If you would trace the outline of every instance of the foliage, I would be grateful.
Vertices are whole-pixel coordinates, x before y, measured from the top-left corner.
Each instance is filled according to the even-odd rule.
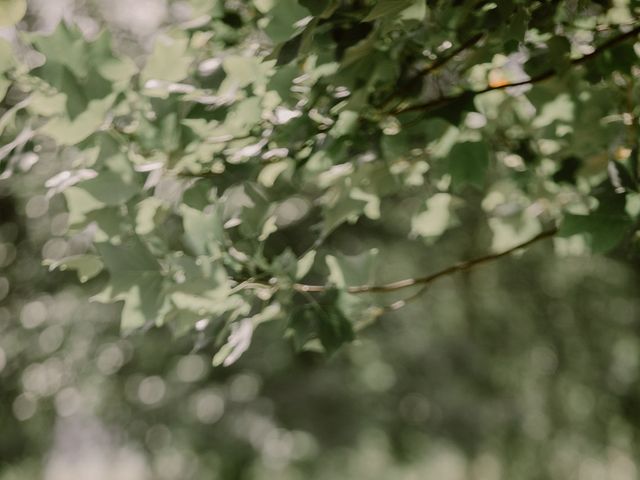
[[[380,295],[429,281],[391,283],[395,269],[376,267],[375,258],[386,258],[385,247],[345,255],[332,249],[330,240],[337,232],[398,219],[396,237],[445,246],[449,232],[466,228],[470,211],[489,226],[495,254],[559,229],[559,251],[590,249],[598,253],[634,248],[640,210],[637,106],[640,93],[635,2],[470,1],[360,0],[222,2],[192,1],[194,20],[160,34],[143,63],[117,52],[107,30],[88,40],[76,26],[62,23],[51,34],[23,33],[17,46],[0,39],[0,92],[6,108],[0,122],[2,175],[30,168],[41,152],[55,150],[61,171],[46,182],[51,195],[63,194],[69,214],[69,236],[89,237],[91,246],[63,258],[50,258],[51,269],[77,269],[80,281],[105,284],[95,301],[123,302],[121,328],[127,332],[155,325],[213,340],[220,347],[213,362],[229,366],[248,348],[257,326],[272,321],[301,349],[333,351],[384,312],[400,304]],[[1,0],[11,24],[21,19],[23,1]]]

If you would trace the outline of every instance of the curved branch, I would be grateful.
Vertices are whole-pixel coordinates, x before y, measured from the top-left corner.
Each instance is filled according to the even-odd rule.
[[[470,48],[479,42],[485,34],[483,33],[479,33],[474,35],[457,47],[453,49],[446,55],[437,59],[431,64],[418,71],[411,81],[415,80],[416,78],[428,75],[444,66],[456,56],[466,50]]]
[[[529,79],[496,86],[489,86],[480,90],[466,90],[454,95],[447,96],[423,103],[408,106],[404,108],[397,109],[391,113],[396,115],[409,112],[420,111],[427,111],[465,98],[469,99],[481,94],[497,90],[501,90],[513,87],[534,84],[548,79],[557,75],[557,71],[553,69],[549,69]],[[629,31],[608,40],[592,52],[576,59],[570,61],[570,66],[575,66],[580,65],[598,56],[607,50],[629,39],[634,37],[640,33],[640,25],[637,25]]]
[[[492,254],[458,263],[430,275],[422,277],[405,279],[381,285],[359,285],[346,287],[346,292],[352,294],[375,293],[388,293],[419,285],[427,285],[443,277],[459,272],[469,270],[475,267],[498,259],[507,256],[516,251],[529,246],[537,242],[551,237],[557,233],[558,229],[553,227],[553,229],[545,231],[528,240],[502,252]],[[322,285],[311,285],[296,283],[294,289],[301,292],[323,292],[329,288]]]

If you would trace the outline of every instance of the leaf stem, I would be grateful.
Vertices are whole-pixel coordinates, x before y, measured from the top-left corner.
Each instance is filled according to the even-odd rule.
[[[543,232],[528,240],[502,252],[496,253],[461,262],[429,275],[423,277],[409,278],[381,285],[358,285],[346,287],[346,292],[352,294],[377,293],[388,293],[419,285],[428,285],[443,277],[456,273],[469,270],[483,264],[502,258],[516,251],[529,246],[537,242],[554,236],[558,231],[557,227]],[[296,290],[302,292],[323,292],[329,288],[324,285],[310,285],[297,283],[292,287]]]

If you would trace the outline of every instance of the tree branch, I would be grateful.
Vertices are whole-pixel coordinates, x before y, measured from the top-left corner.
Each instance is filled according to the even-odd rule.
[[[408,107],[397,109],[391,113],[395,115],[409,112],[418,111],[427,111],[456,101],[465,98],[472,98],[478,95],[492,91],[505,89],[518,86],[534,84],[548,79],[557,75],[557,71],[553,69],[549,69],[529,79],[497,86],[489,86],[480,90],[466,90],[457,94],[443,97],[427,102],[408,106]],[[570,66],[578,66],[596,57],[605,51],[635,36],[640,33],[640,25],[636,25],[636,27],[627,32],[608,40],[592,52],[581,57],[570,61]]]
[[[457,47],[451,50],[448,54],[438,58],[430,64],[421,69],[414,75],[403,83],[403,85],[412,85],[421,78],[430,74],[446,65],[459,54],[475,45],[483,38],[484,34],[483,33],[479,33],[472,36]],[[382,102],[382,110],[388,110],[388,105],[395,100],[402,101],[401,99],[396,98],[403,95],[397,90],[387,96]]]
[[[558,229],[554,228],[543,232],[528,240],[502,252],[488,255],[474,259],[461,262],[427,276],[400,280],[395,282],[379,285],[359,285],[346,287],[346,292],[352,294],[375,293],[388,293],[415,286],[420,285],[424,286],[434,282],[442,277],[463,271],[469,270],[483,264],[502,258],[516,251],[529,246],[537,242],[551,237],[557,233]],[[311,285],[296,283],[294,289],[301,292],[323,292],[327,290],[327,287],[323,285]]]
[[[434,71],[444,66],[456,56],[474,45],[480,41],[480,40],[485,34],[479,33],[474,35],[457,47],[452,50],[448,55],[438,58],[431,64],[418,71],[412,80],[424,76],[428,75]]]

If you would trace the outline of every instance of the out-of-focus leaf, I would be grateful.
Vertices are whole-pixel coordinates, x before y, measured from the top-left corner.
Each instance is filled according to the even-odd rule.
[[[107,114],[113,105],[116,95],[112,94],[102,99],[90,101],[86,109],[77,115],[73,120],[62,116],[53,118],[40,129],[41,133],[50,137],[59,144],[64,145],[74,145],[84,140],[99,129],[106,120]]]
[[[0,27],[15,25],[17,23],[23,18],[27,10],[27,0],[0,0]]]
[[[308,252],[298,260],[295,276],[297,280],[301,280],[303,278],[309,273],[313,266],[316,256],[316,250],[312,250]]]
[[[140,75],[141,81],[143,85],[150,80],[161,80],[171,82],[177,82],[183,80],[188,74],[193,59],[188,52],[188,39],[184,38],[175,38],[164,36],[160,36],[156,41],[153,51]]]
[[[163,279],[160,266],[157,260],[136,236],[117,246],[110,243],[100,243],[96,245],[111,279],[110,286],[101,294],[93,298],[99,301],[113,301],[124,300],[122,315],[121,327],[124,332],[128,332],[149,323],[158,322],[165,296],[162,289]]]
[[[62,271],[67,270],[75,270],[81,283],[84,283],[98,275],[102,271],[104,266],[102,261],[99,256],[86,254],[63,258],[64,259],[44,263],[49,266],[49,270],[53,270],[57,269]]]
[[[427,209],[412,218],[412,234],[424,237],[439,237],[447,228],[450,221],[450,211],[451,195],[444,193],[438,193],[429,198],[426,203]]]
[[[466,142],[455,144],[449,154],[449,172],[455,186],[462,186],[466,184],[470,184],[482,188],[484,184],[486,172],[489,165],[489,152],[486,143],[481,142]]]
[[[279,43],[287,40],[299,29],[306,25],[299,23],[307,17],[311,18],[308,13],[311,13],[296,0],[278,0],[269,12],[269,18],[270,20],[264,30],[274,43]]]
[[[363,20],[366,22],[373,21],[385,17],[392,17],[397,14],[410,7],[415,3],[419,3],[414,0],[381,0],[376,2],[371,10]]]
[[[182,205],[181,210],[182,210],[185,239],[196,255],[206,255],[204,254],[216,255],[220,255],[220,247],[223,243],[225,237],[219,209],[214,206],[209,207],[206,212],[199,211],[186,205]]]
[[[586,236],[593,251],[597,253],[604,253],[616,247],[629,232],[633,224],[632,219],[628,216],[626,209],[625,194],[618,192],[609,184],[604,192],[598,196],[599,206],[592,212],[588,214],[565,214],[559,233],[562,236],[568,236],[582,234]]]
[[[599,253],[603,253],[615,248],[628,232],[632,224],[631,220],[627,215],[622,213],[618,215],[606,214],[602,214],[595,212],[588,215],[566,214],[562,223],[560,231],[560,236],[569,236],[577,234],[585,234],[588,238],[590,245],[594,252]]]

